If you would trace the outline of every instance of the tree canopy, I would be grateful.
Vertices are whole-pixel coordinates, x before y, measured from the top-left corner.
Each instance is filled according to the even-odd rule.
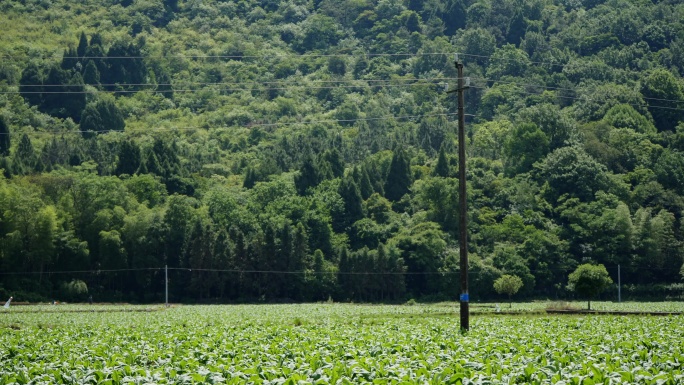
[[[458,175],[457,106],[455,95],[443,91],[458,83],[452,55],[457,52],[472,85],[465,92],[469,250],[473,300],[496,299],[494,284],[502,276],[518,276],[522,282],[517,297],[569,298],[567,275],[584,263],[603,264],[613,279],[620,264],[625,298],[682,296],[680,272],[684,263],[684,6],[678,2],[500,0],[232,1],[110,1],[33,1],[5,0],[0,3],[0,22],[10,26],[0,42],[0,266],[0,294],[33,301],[61,295],[83,300],[82,282],[98,300],[157,302],[163,295],[162,266],[170,266],[171,300],[195,302],[262,301],[403,301],[409,298],[453,299],[458,272]]]
[[[590,301],[614,283],[613,282],[608,273],[604,265],[582,264],[568,276],[568,284],[573,291],[588,299],[588,309],[590,309]]]

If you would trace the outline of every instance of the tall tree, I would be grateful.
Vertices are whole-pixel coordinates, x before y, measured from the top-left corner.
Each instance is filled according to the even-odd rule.
[[[522,39],[525,34],[526,30],[526,23],[523,15],[524,5],[522,2],[518,2],[518,6],[516,11],[513,16],[508,26],[507,31],[507,39],[508,43],[513,44],[519,46]]]
[[[302,195],[306,194],[306,193],[309,188],[317,186],[322,180],[318,166],[315,161],[313,157],[309,155],[304,160],[299,173],[295,177],[295,185],[299,194]]]
[[[232,248],[228,233],[225,229],[220,229],[218,232],[213,244],[214,244],[213,255],[215,263],[215,268],[221,270],[229,270],[234,268],[233,258],[231,252]],[[229,272],[221,272],[218,276],[218,280],[217,284],[218,288],[217,292],[219,299],[223,299],[226,294],[226,291],[230,292],[229,286],[231,281]]]
[[[582,264],[574,272],[569,275],[568,280],[568,286],[574,291],[588,299],[588,308],[590,311],[590,303],[592,299],[601,293],[613,283],[604,265]]]
[[[332,173],[332,178],[338,178],[344,176],[344,162],[339,151],[335,148],[330,150],[326,150],[323,154],[323,160],[328,163],[329,166]]]
[[[443,177],[449,177],[449,166],[445,151],[443,145],[440,149],[438,157],[437,162],[433,171],[433,175]]]
[[[72,95],[70,94],[66,94],[67,90],[64,86],[68,84],[70,80],[70,71],[63,69],[56,65],[53,65],[48,71],[45,81],[45,88],[42,97],[43,99],[40,107],[42,111],[61,118],[65,118],[70,116],[65,107],[66,103]]]
[[[131,140],[122,141],[119,151],[117,163],[115,171],[116,175],[126,174],[131,175],[135,174],[139,169],[141,162],[141,151],[137,144]]]
[[[213,252],[212,254],[214,235],[210,223],[205,222],[204,218],[196,217],[190,227],[190,231],[187,236],[187,257],[188,267],[196,270],[191,272],[189,291],[201,300],[209,296],[212,282],[208,279],[209,275],[207,271],[202,271],[212,267]]]
[[[364,217],[363,208],[363,201],[357,185],[351,176],[347,176],[341,183],[338,191],[344,202],[344,212],[342,220],[340,221],[341,227],[335,230],[342,231],[348,230],[354,222],[363,218]]]
[[[303,295],[304,275],[305,270],[312,268],[312,262],[309,254],[308,243],[308,235],[303,225],[300,223],[294,228],[292,252],[288,267],[288,271],[295,272],[291,280],[291,292],[293,296],[293,299],[301,300]]]
[[[659,131],[674,131],[679,121],[684,121],[684,113],[681,108],[684,103],[684,93],[680,84],[676,77],[670,71],[663,69],[656,69],[643,79],[641,86],[641,92],[645,98],[648,98],[649,110],[654,119],[655,124]]]
[[[84,70],[83,79],[84,83],[92,86],[99,87],[100,85],[100,73],[96,65],[94,60],[88,60]]]
[[[368,199],[374,192],[373,187],[371,183],[366,170],[361,167],[355,166],[352,171],[352,176],[358,187],[361,195],[362,199]]]
[[[8,125],[4,116],[0,114],[0,156],[5,156],[9,155],[11,143],[11,133]]]
[[[82,31],[79,38],[79,43],[76,50],[76,53],[79,58],[83,58],[85,56],[88,46],[88,40],[85,34],[86,33]]]
[[[124,130],[125,124],[123,114],[117,106],[113,97],[108,95],[99,96],[97,100],[87,104],[82,114],[81,125],[81,130],[85,132],[120,131]]]
[[[137,90],[141,89],[141,84],[144,84],[147,74],[147,69],[142,58],[142,54],[139,47],[131,43],[127,43],[123,41],[116,41],[109,49],[107,53],[109,68],[107,72],[100,71],[103,83],[109,84],[109,89],[114,90],[117,86],[129,90]]]
[[[547,137],[537,125],[533,123],[523,123],[516,126],[513,131],[509,135],[504,145],[505,165],[505,170],[507,175],[511,176],[531,170],[534,163],[543,159],[547,154],[549,150],[549,141]]]
[[[413,178],[411,173],[410,162],[408,155],[404,149],[401,147],[394,151],[393,156],[386,179],[384,189],[386,198],[395,202],[400,200],[404,195],[408,193],[413,182]]]
[[[24,132],[17,146],[14,156],[14,166],[15,168],[14,172],[18,174],[24,174],[33,171],[36,165],[38,159],[31,141],[28,135]]]
[[[577,146],[560,148],[549,154],[539,166],[539,177],[549,184],[551,202],[564,194],[577,197],[585,201],[593,199],[596,192],[608,188],[611,182],[608,176],[606,168],[589,155],[585,150]]]
[[[29,104],[37,106],[42,105],[43,77],[41,69],[38,65],[32,61],[29,61],[28,65],[22,72],[19,84],[19,92]]]

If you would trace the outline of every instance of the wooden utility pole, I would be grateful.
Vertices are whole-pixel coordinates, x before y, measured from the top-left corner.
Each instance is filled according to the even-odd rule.
[[[618,302],[621,303],[621,268],[619,264],[618,265]]]
[[[455,64],[458,74],[458,85],[456,90],[448,91],[448,93],[456,92],[458,96],[458,139],[459,161],[459,236],[460,258],[461,293],[459,298],[460,302],[460,322],[461,330],[465,331],[469,330],[469,303],[468,280],[467,228],[466,172],[465,130],[464,97],[464,90],[469,88],[469,79],[465,80],[463,76],[463,65],[459,60],[457,53],[455,59]]]
[[[165,265],[165,306],[168,307],[169,307],[168,294],[168,265]]]

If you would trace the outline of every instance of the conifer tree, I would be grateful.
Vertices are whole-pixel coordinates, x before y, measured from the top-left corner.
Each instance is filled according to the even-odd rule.
[[[523,5],[519,4],[520,8],[517,9],[512,18],[508,27],[507,34],[507,41],[512,44],[519,46],[522,39],[525,34],[526,30],[526,25],[523,13]]]
[[[295,272],[303,272],[300,274],[294,274],[294,275],[291,281],[291,293],[294,299],[301,299],[304,281],[304,277],[303,273],[306,269],[310,269],[312,264],[310,260],[308,245],[308,235],[302,223],[299,223],[295,228],[293,238],[293,247],[288,270]]]
[[[235,268],[238,270],[245,270],[249,269],[248,262],[248,253],[246,241],[244,234],[240,229],[234,226],[231,226],[230,235],[234,248],[232,254],[234,258]],[[237,282],[238,296],[245,296],[245,278],[242,273],[235,277]]]
[[[278,271],[287,271],[290,266],[292,257],[293,245],[292,228],[290,222],[287,220],[279,231],[279,237],[280,241],[278,253],[279,258],[277,260],[275,265]],[[292,286],[287,276],[279,274],[274,277],[278,283],[278,287],[283,296],[291,298],[292,296]]]
[[[338,284],[343,294],[343,298],[347,299],[351,298],[352,294],[352,289],[350,283],[351,283],[349,274],[351,271],[351,262],[349,259],[349,253],[347,248],[344,244],[339,251],[338,278]]]
[[[372,185],[374,192],[384,196],[384,189],[385,179],[379,171],[375,162],[371,161],[372,162],[365,163],[362,167],[365,171],[369,178],[369,180]]]
[[[109,70],[106,74],[100,71],[104,83],[112,84],[116,84],[128,90],[138,90],[141,84],[145,83],[145,79],[147,75],[147,69],[142,59],[142,54],[139,48],[131,43],[127,44],[124,42],[120,41],[114,43],[107,52],[107,56],[109,59]],[[114,90],[114,85],[109,87]]]
[[[28,172],[32,170],[36,163],[36,155],[32,143],[30,139],[26,133],[24,133],[21,138],[16,150],[14,157],[15,163],[15,167],[17,168],[18,174],[23,174]]]
[[[305,158],[301,168],[299,174],[295,176],[295,185],[299,194],[304,195],[309,188],[317,186],[321,181],[321,176],[317,165],[314,161],[313,157],[309,155]]]
[[[353,170],[352,175],[356,183],[359,188],[359,191],[363,200],[368,199],[374,192],[373,187],[368,176],[366,169],[362,167],[355,166]]]
[[[255,185],[258,180],[258,177],[256,172],[253,167],[248,167],[243,181],[243,187],[249,189],[251,189]]]
[[[278,259],[278,249],[276,229],[274,228],[273,224],[269,223],[264,227],[263,238],[263,244],[261,251],[260,259],[258,263],[259,269],[269,271],[276,270],[277,266],[276,260]],[[277,292],[277,288],[273,287],[273,282],[270,276],[261,276],[263,285],[272,292]]]
[[[74,73],[70,70],[65,70],[56,65],[51,67],[45,80],[45,86],[41,105],[38,107],[43,111],[51,115],[62,118],[71,118],[77,122],[80,120],[81,114],[86,104],[86,96],[83,89],[84,84],[80,73]]]
[[[323,155],[323,159],[329,164],[333,179],[334,178],[338,178],[344,176],[344,163],[341,156],[339,152],[335,147],[331,150],[326,150]]]
[[[103,42],[102,36],[98,33],[97,32],[93,34],[92,34],[90,42],[89,47],[95,46],[96,45],[101,47],[104,45]]]
[[[107,96],[100,96],[97,101],[87,104],[81,116],[81,130],[97,132],[106,131],[120,131],[124,129],[125,123],[122,113],[116,105],[113,97]]]
[[[224,229],[220,229],[214,242],[213,254],[215,262],[215,268],[223,270],[233,269],[233,266],[231,250],[232,248],[230,244],[228,232]],[[217,281],[218,289],[218,297],[223,299],[227,290],[231,291],[228,287],[230,281],[228,273],[220,273]]]
[[[107,83],[108,77],[109,65],[107,61],[104,57],[106,56],[104,51],[100,44],[94,44],[94,35],[91,40],[91,44],[88,48],[85,56],[87,57],[85,65],[87,66],[88,62],[93,62],[100,76],[100,82]]]
[[[100,83],[100,74],[98,70],[94,60],[88,60],[84,72],[83,79],[84,83],[90,85],[94,86],[99,87]]]
[[[63,57],[60,66],[63,70],[73,70],[77,67],[77,63],[79,63],[79,59],[77,57],[77,51],[72,46],[64,50]]]
[[[61,103],[61,108],[63,108],[67,116],[72,118],[75,122],[79,122],[83,111],[87,103],[83,77],[77,72],[75,72],[68,82],[66,87],[63,87],[69,94],[63,94],[63,99]]]
[[[189,289],[200,300],[206,296],[208,289],[208,282],[206,278],[206,272],[201,270],[208,268],[211,261],[213,246],[211,242],[214,238],[211,227],[203,222],[200,218],[195,218],[192,223],[188,235],[186,254],[187,266],[191,269],[197,269],[191,272]]]
[[[178,8],[178,0],[164,0],[164,6],[170,10],[172,12],[176,12]]]
[[[125,140],[121,145],[119,151],[117,165],[115,171],[116,175],[126,174],[131,175],[135,174],[141,166],[141,152],[139,147],[131,140]]]
[[[78,46],[76,50],[76,55],[80,58],[84,57],[86,53],[88,46],[88,41],[86,36],[84,32],[82,31],[79,38],[79,42]]]
[[[10,148],[11,144],[11,140],[10,131],[9,127],[4,116],[0,115],[0,156],[5,156],[9,155]]]
[[[399,201],[405,194],[409,193],[413,180],[411,173],[410,164],[407,154],[404,149],[400,147],[394,153],[385,183],[385,197],[391,201]]]
[[[145,167],[150,174],[154,174],[163,178],[166,176],[166,169],[164,166],[163,162],[160,162],[157,156],[154,152],[150,152],[145,163]]]
[[[344,202],[344,213],[342,223],[343,228],[339,230],[344,230],[350,228],[353,223],[363,218],[364,217],[363,210],[363,201],[357,185],[352,177],[347,177],[341,182],[338,192]]]
[[[174,94],[173,92],[173,88],[171,84],[171,79],[167,73],[167,72],[161,69],[156,72],[157,89],[156,87],[157,92],[161,93],[164,97],[168,99],[172,99]]]
[[[440,149],[438,158],[437,163],[433,172],[433,175],[443,177],[449,177],[449,167],[447,158],[445,152],[443,145]]]
[[[41,106],[42,104],[43,79],[40,68],[33,61],[29,61],[28,65],[23,71],[20,79],[19,92],[30,105]]]

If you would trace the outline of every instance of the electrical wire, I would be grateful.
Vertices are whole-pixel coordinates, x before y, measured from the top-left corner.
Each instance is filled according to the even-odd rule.
[[[352,89],[364,87],[396,88],[405,87],[417,87],[435,85],[428,83],[415,83],[411,84],[395,84],[373,85],[330,86],[323,86],[289,85],[287,87],[253,88],[211,88],[189,89],[153,90],[148,90],[157,93],[188,93],[208,91],[228,92],[249,91],[269,91],[297,89],[313,90],[330,89]],[[0,91],[0,94],[88,94],[109,93],[120,94],[137,93],[145,90],[109,90],[105,91],[95,90],[84,90],[82,91]],[[74,86],[66,85],[63,87],[72,87]]]
[[[262,55],[150,55],[144,56],[140,55],[126,56],[61,56],[57,53],[50,56],[45,56],[41,58],[46,59],[51,58],[58,59],[81,60],[106,60],[161,59],[227,59],[239,61],[246,59],[261,59],[268,60],[274,58],[330,58],[334,57],[338,58],[343,57],[349,58],[368,57],[409,57],[432,56],[452,56],[456,54],[466,57],[491,60],[496,55],[482,55],[459,52],[451,51],[453,52],[427,52],[405,53],[370,53],[366,52],[360,53],[336,54],[284,54]],[[557,66],[564,67],[566,64],[551,62],[529,61],[530,64],[544,66]],[[11,59],[26,58],[26,56],[12,55],[0,55],[0,58]],[[517,59],[498,58],[499,60],[508,61],[517,61]]]
[[[487,82],[500,83],[517,85],[525,87],[542,88],[546,90],[552,90],[567,91],[576,92],[582,89],[582,87],[572,88],[557,87],[547,86],[536,84],[525,83],[510,81],[491,79],[487,78],[473,77],[472,80],[477,80]],[[661,101],[665,102],[680,103],[684,104],[684,100],[667,99],[646,97],[641,96],[645,100]]]
[[[237,127],[241,128],[264,127],[298,125],[318,124],[327,123],[350,123],[360,121],[370,121],[412,119],[418,119],[427,117],[454,116],[458,113],[443,113],[440,114],[406,115],[402,116],[390,115],[372,118],[344,119],[328,119],[311,121],[293,122],[259,123],[251,123],[244,126],[222,127],[216,127],[227,129]],[[56,132],[37,131],[29,132],[25,134],[59,135],[72,134],[101,134],[115,132],[124,133],[147,133],[163,131],[174,131],[205,130],[206,128],[195,126],[190,127],[168,127],[140,129],[118,130],[107,130],[97,131],[79,130]],[[20,135],[20,133],[0,133],[0,135]],[[467,116],[476,116],[469,114]]]
[[[252,269],[226,269],[171,267],[149,267],[145,268],[105,269],[81,270],[43,271],[11,272],[0,272],[0,275],[40,275],[63,274],[95,274],[125,272],[148,271],[163,271],[166,269],[173,271],[190,272],[194,271],[203,272],[218,272],[231,273],[254,274],[281,274],[286,275],[309,274],[361,275],[460,275],[460,271],[426,271],[422,272],[374,271],[366,271],[362,272],[356,271],[343,272],[337,271],[309,271],[274,270]],[[640,270],[665,271],[679,271],[679,267],[640,267],[628,266],[632,268]],[[529,269],[530,273],[551,271],[562,272],[569,272],[574,270],[574,268],[547,268],[543,269]],[[480,272],[471,268],[468,273],[476,275]],[[617,269],[617,266],[605,266],[610,270]]]
[[[355,83],[360,82],[375,83],[406,82],[417,81],[415,82],[458,80],[458,78],[452,77],[439,77],[437,78],[407,78],[385,79],[350,79],[328,80],[318,80],[298,79],[298,81],[286,80],[282,80],[259,82],[252,81],[248,82],[189,82],[167,83],[129,83],[97,84],[100,86],[108,86],[112,87],[117,86],[163,86],[186,85],[250,85],[254,86],[275,84],[290,85],[299,85],[303,81],[307,81],[311,83],[321,83],[325,84],[334,83]],[[21,87],[70,87],[75,85],[55,84],[37,84],[33,85],[21,85]]]
[[[549,62],[529,61],[528,63],[541,66],[558,66],[563,67],[567,64],[564,64]],[[481,55],[462,53],[458,53],[459,56],[464,56],[468,57],[490,59],[494,58],[494,55]],[[516,59],[498,58],[500,60],[514,62],[518,62],[518,60]]]
[[[627,104],[634,107],[641,107],[651,109],[661,109],[675,111],[680,111],[684,112],[684,108],[680,108],[663,106],[658,106],[641,104],[631,103],[621,103],[623,104]],[[586,97],[576,97],[560,95],[554,95],[554,97],[563,99],[601,102],[601,100],[594,99]],[[530,95],[543,95],[540,93],[525,91],[504,89],[500,91],[515,93],[520,93]],[[470,88],[481,89],[486,90],[490,89],[489,87],[475,86],[471,84]],[[684,101],[682,101],[678,103],[684,103]]]
[[[155,90],[115,90],[51,91],[0,91],[0,94],[88,94],[108,93],[125,94],[147,91],[158,93],[187,93],[207,91],[227,92],[252,91],[269,91],[288,90],[293,88],[310,90],[333,89],[352,89],[362,87],[373,87],[390,88],[427,86],[436,84],[424,83],[420,81],[437,81],[458,80],[458,78],[428,78],[424,79],[401,79],[400,81],[414,81],[418,83],[406,84],[391,84],[394,80],[355,80],[333,81],[312,81],[316,83],[338,83],[367,82],[383,82],[388,84],[371,85],[367,84],[328,86],[313,86],[295,83],[279,82],[265,82],[261,83],[251,82],[204,83],[200,82],[192,83],[182,83],[186,85],[190,84],[199,85],[237,85],[282,84],[282,87],[249,88],[209,88],[187,89]],[[506,81],[483,78],[472,78],[480,81],[510,84],[528,87],[540,88],[546,90],[559,90],[577,92],[576,89],[546,86],[535,84]],[[164,83],[156,85],[152,83],[142,83],[138,84],[116,84],[107,86],[168,86],[173,84]],[[676,107],[645,105],[632,103],[631,106],[666,109],[680,111],[684,110]],[[684,104],[684,101],[671,99],[642,97],[645,100],[649,100],[680,104]],[[561,95],[555,95],[559,98],[574,100],[580,100],[599,101],[599,100],[583,97],[576,97]],[[74,85],[29,85],[24,87],[74,87]],[[539,95],[540,93],[512,90],[504,90],[502,91],[523,93],[531,95]],[[471,88],[487,90],[492,88],[472,85]]]
[[[127,56],[63,56],[56,53],[50,56],[41,57],[45,59],[49,58],[79,60],[77,59],[88,60],[92,59],[101,60],[117,60],[140,59],[233,59],[237,60],[248,59],[263,59],[268,60],[274,58],[320,58],[343,57],[406,57],[423,56],[454,55],[456,52],[428,52],[406,53],[366,53],[334,54],[282,54],[260,55],[151,55],[143,56],[139,55]],[[0,55],[0,58],[14,59],[28,57],[17,55]]]
[[[162,270],[165,268],[126,268],[124,269],[108,269],[86,270],[57,271],[40,271],[18,272],[0,272],[0,275],[39,275],[62,274],[87,274],[91,273],[95,274],[106,273],[125,272],[138,271],[149,271]]]

